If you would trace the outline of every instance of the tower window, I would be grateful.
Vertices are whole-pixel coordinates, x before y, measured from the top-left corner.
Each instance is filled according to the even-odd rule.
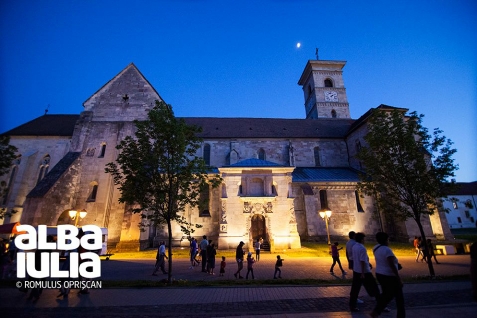
[[[454,197],[454,199],[452,199],[453,208],[456,209],[458,209],[457,201]]]
[[[337,114],[336,110],[333,109],[331,112],[332,119],[333,118],[337,118]]]
[[[320,155],[320,149],[319,147],[315,147],[314,150],[314,155],[315,165],[316,167],[320,167],[321,166]]]
[[[210,144],[205,144],[204,146],[203,153],[203,157],[205,164],[209,166],[210,164],[210,159],[211,149]]]
[[[331,79],[325,79],[324,83],[325,87],[333,87],[333,81],[332,83]]]

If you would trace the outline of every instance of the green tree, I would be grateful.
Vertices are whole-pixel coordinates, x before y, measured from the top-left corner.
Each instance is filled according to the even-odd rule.
[[[203,159],[196,155],[201,146],[202,140],[196,135],[201,131],[200,127],[187,125],[184,120],[175,117],[171,106],[161,101],[156,101],[156,105],[148,114],[148,119],[143,121],[134,121],[136,128],[135,137],[128,136],[115,147],[120,151],[116,162],[107,163],[105,171],[113,176],[114,182],[119,188],[121,195],[119,201],[130,206],[134,213],[140,213],[146,223],[151,223],[156,226],[166,224],[168,232],[168,282],[171,283],[172,271],[172,222],[176,222],[181,225],[182,230],[186,229],[190,231],[193,226],[179,213],[189,206],[197,206],[202,190],[209,186],[216,187],[220,184],[221,178],[217,175],[210,175]]]
[[[378,210],[384,214],[396,219],[406,220],[412,218],[418,226],[422,238],[425,243],[426,238],[421,221],[424,216],[434,214],[437,199],[445,197],[449,186],[448,179],[454,176],[454,171],[459,168],[454,163],[452,156],[456,151],[452,146],[453,142],[442,136],[442,130],[435,128],[432,135],[422,125],[423,116],[413,112],[407,117],[403,109],[386,110],[377,108],[373,111],[369,119],[368,132],[364,138],[367,145],[361,148],[356,157],[363,165],[365,173],[361,175],[358,190],[375,197]],[[430,275],[435,275],[431,260],[428,257],[428,264]]]
[[[10,136],[2,135],[0,137],[0,177],[5,175],[9,173],[11,169],[13,161],[16,157],[17,148],[9,144],[10,140]],[[8,194],[9,188],[7,187],[11,186],[5,181],[3,179],[0,183],[0,200],[4,201],[3,200],[4,196]],[[5,208],[0,208],[0,219],[2,219],[9,214]],[[13,210],[12,213],[16,213]]]

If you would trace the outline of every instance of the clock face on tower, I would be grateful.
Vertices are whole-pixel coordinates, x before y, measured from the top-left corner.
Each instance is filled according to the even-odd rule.
[[[333,91],[325,91],[324,93],[325,97],[325,101],[332,102],[337,102],[338,100],[337,92]]]

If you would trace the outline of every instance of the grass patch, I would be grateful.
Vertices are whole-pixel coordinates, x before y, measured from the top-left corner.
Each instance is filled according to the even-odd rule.
[[[274,255],[281,255],[288,258],[324,257],[330,257],[328,244],[321,242],[302,242],[302,247],[298,249],[275,250]],[[142,258],[147,259],[155,259],[157,251],[156,249],[148,249],[148,250],[133,252],[120,252],[116,253],[111,257],[114,259],[138,259]],[[390,247],[394,252],[397,257],[402,256],[414,256],[414,247],[409,243],[390,242]],[[185,259],[189,259],[189,249],[182,247],[172,247],[173,258]],[[218,255],[227,257],[227,259],[235,259],[235,249],[230,249],[228,250],[218,250]],[[365,243],[365,247],[367,248],[369,255],[372,255],[372,249],[377,243]],[[340,252],[341,257],[345,258],[345,242],[341,242],[339,246],[344,248]]]

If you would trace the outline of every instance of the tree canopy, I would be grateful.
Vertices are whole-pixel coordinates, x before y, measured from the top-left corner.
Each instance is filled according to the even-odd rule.
[[[169,281],[171,280],[172,262],[171,253],[172,233],[171,222],[178,222],[186,232],[191,232],[191,226],[180,213],[188,206],[196,206],[205,187],[217,187],[221,180],[219,176],[210,174],[203,158],[197,156],[197,152],[200,148],[202,140],[196,135],[201,131],[200,127],[187,125],[184,120],[175,117],[171,106],[162,101],[156,101],[156,105],[148,114],[147,120],[134,122],[136,129],[135,136],[128,136],[115,147],[120,151],[116,162],[111,162],[106,165],[105,171],[113,176],[114,182],[119,188],[121,194],[119,201],[130,206],[134,213],[141,213],[144,220],[154,225],[167,224],[169,239]]]
[[[12,163],[16,157],[17,148],[14,146],[9,144],[10,140],[10,136],[2,135],[0,137],[0,177],[5,175],[9,173],[12,167]],[[4,201],[3,200],[4,196],[8,194],[8,188],[10,185],[5,181],[0,181],[0,200]],[[7,214],[6,208],[2,208],[0,211],[0,220]],[[11,212],[15,213],[14,211]]]
[[[365,169],[358,184],[358,190],[375,197],[377,207],[383,214],[403,220],[411,218],[415,220],[419,228],[422,239],[426,239],[421,222],[422,215],[431,215],[435,212],[436,200],[442,197],[446,197],[446,189],[449,184],[449,178],[454,177],[454,171],[458,168],[451,156],[457,151],[452,148],[452,141],[443,136],[441,130],[436,128],[431,135],[422,124],[423,116],[413,112],[407,117],[402,109],[387,110],[375,109],[369,119],[368,132],[364,138],[366,144],[361,148],[356,157]],[[429,266],[433,276],[432,262]]]

